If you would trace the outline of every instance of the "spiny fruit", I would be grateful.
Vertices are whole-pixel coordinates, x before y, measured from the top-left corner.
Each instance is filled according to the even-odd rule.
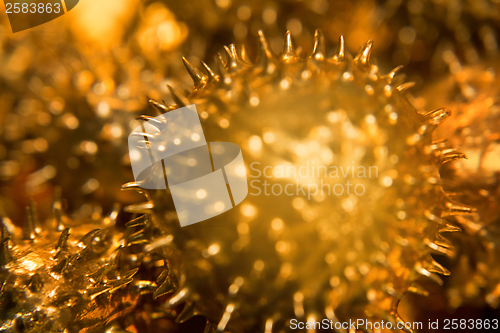
[[[27,207],[27,222],[23,229],[14,225],[9,218],[2,215],[2,234],[0,254],[0,331],[8,333],[65,332],[120,332],[118,321],[128,317],[139,301],[141,294],[152,292],[156,286],[155,281],[138,279],[144,272],[136,274],[140,268],[147,273],[153,261],[150,257],[142,255],[142,246],[135,245],[144,243],[144,239],[140,239],[143,234],[137,227],[141,227],[145,219],[144,215],[129,222],[127,230],[121,233],[115,224],[120,207],[116,207],[108,216],[101,216],[96,211],[90,216],[75,220],[68,217],[62,212],[62,203],[59,197],[53,204],[54,215],[45,223],[40,223],[34,203]]]
[[[453,308],[466,304],[488,304],[493,307],[498,307],[500,300],[500,271],[497,264],[500,259],[500,145],[500,102],[499,95],[500,89],[499,68],[498,64],[483,64],[472,66],[462,66],[455,57],[450,66],[455,72],[424,91],[430,103],[447,103],[451,109],[455,111],[451,121],[438,130],[436,136],[448,137],[451,145],[459,147],[470,158],[442,167],[441,174],[449,192],[456,192],[456,200],[477,207],[477,213],[467,218],[458,216],[455,222],[464,232],[451,238],[457,249],[457,255],[450,264],[450,271],[457,274],[451,277],[446,290],[449,305]]]
[[[280,332],[290,330],[290,319],[347,321],[358,318],[390,322],[394,329],[402,320],[397,313],[397,305],[405,292],[424,292],[414,283],[420,275],[442,284],[438,274],[449,274],[446,269],[433,260],[431,252],[451,254],[453,249],[441,233],[457,230],[446,222],[447,216],[469,213],[471,209],[449,199],[440,185],[439,165],[464,156],[432,141],[432,132],[450,113],[441,109],[425,113],[418,113],[402,94],[411,84],[398,82],[395,70],[386,75],[379,74],[378,67],[370,63],[371,41],[353,58],[346,52],[342,37],[335,56],[327,59],[322,32],[316,30],[313,51],[303,58],[296,53],[290,32],[286,34],[283,52],[278,56],[273,55],[263,34],[259,33],[259,55],[253,63],[233,45],[226,47],[226,62],[221,55],[217,58],[218,74],[203,62],[206,74],[183,59],[195,88],[186,96],[170,86],[174,105],[151,102],[161,114],[193,103],[197,106],[207,140],[232,142],[241,147],[250,181],[250,194],[239,206],[209,220],[180,228],[169,191],[142,190],[140,182],[126,183],[122,189],[142,191],[149,201],[127,207],[130,212],[151,214],[153,223],[164,233],[149,246],[167,258],[168,270],[156,296],[171,292],[165,306],[170,309],[185,303],[177,320],[182,321],[200,313],[208,318],[206,332]],[[344,174],[331,175],[334,166],[344,168]],[[302,185],[311,189],[317,186],[317,193],[304,193]],[[308,175],[299,172],[301,167],[308,170]],[[278,173],[291,168],[291,174]],[[322,168],[329,172],[320,176]]]

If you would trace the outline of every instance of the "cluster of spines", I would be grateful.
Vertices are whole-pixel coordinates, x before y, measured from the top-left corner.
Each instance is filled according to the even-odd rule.
[[[453,265],[450,269],[453,277],[447,287],[448,300],[451,307],[456,308],[466,303],[485,304],[497,309],[500,299],[500,286],[496,272],[487,269],[498,255],[498,251],[493,250],[496,236],[495,230],[498,220],[498,215],[494,208],[484,208],[495,202],[495,183],[487,181],[490,174],[482,169],[488,149],[488,145],[492,143],[489,129],[495,128],[495,105],[497,105],[496,92],[499,83],[494,71],[497,66],[485,58],[485,63],[466,66],[455,53],[450,51],[446,59],[451,76],[441,83],[448,85],[443,96],[458,111],[453,121],[439,131],[438,136],[449,136],[454,145],[461,145],[463,150],[482,151],[478,162],[479,169],[467,163],[448,165],[442,170],[444,185],[452,195],[470,204],[479,203],[477,214],[470,216],[458,216],[452,222],[464,229],[464,234],[453,238],[453,242],[458,249],[458,255],[453,258]],[[426,95],[431,99],[435,98],[432,94],[433,86]],[[465,274],[472,278],[464,280],[459,277]]]
[[[334,68],[348,75],[343,75],[342,79],[351,80],[358,76],[349,74],[356,72],[375,81],[381,77],[390,85],[401,67],[396,68],[386,75],[378,77],[378,67],[370,65],[370,56],[373,43],[369,40],[353,59],[346,51],[342,36],[337,51],[333,57],[326,59],[324,39],[321,31],[317,30],[314,36],[314,44],[312,52],[305,60],[298,55],[293,45],[291,34],[287,31],[283,50],[279,57],[273,55],[263,34],[259,31],[259,46],[257,59],[253,65],[248,58],[244,46],[239,53],[233,43],[225,48],[227,62],[220,53],[216,58],[218,75],[204,62],[200,62],[207,72],[205,73],[191,64],[187,59],[183,57],[183,62],[194,85],[192,92],[187,96],[170,86],[171,97],[175,104],[171,105],[150,100],[151,105],[161,114],[190,104],[200,96],[205,96],[206,92],[215,88],[230,89],[235,75],[241,71],[248,70],[255,73],[273,76],[279,69],[278,64],[292,65],[301,61],[304,70],[322,71]],[[434,154],[438,166],[466,156],[450,147],[443,141],[431,142],[433,131],[451,114],[448,110],[439,109],[425,113],[421,113],[422,123],[415,136],[406,140],[409,145],[413,145],[425,138],[432,143],[425,146],[426,154]],[[459,228],[446,222],[445,216],[471,213],[474,209],[453,201],[443,192],[443,203],[436,212],[426,211],[425,215],[428,220],[440,224],[435,239],[424,238],[424,243],[432,252],[448,256],[453,254],[452,244],[441,235],[446,232],[458,232]],[[173,292],[165,306],[169,308],[173,308],[187,301],[177,320],[182,322],[198,314],[194,304],[189,301],[190,291],[187,286],[177,291],[175,284],[168,277],[170,272],[166,269],[158,279],[159,287],[155,293],[156,297]],[[449,271],[429,256],[423,263],[417,262],[414,268],[417,273],[440,284],[444,283],[438,275],[449,275]],[[224,332],[236,305],[229,303],[226,308],[219,323],[207,323],[206,332]],[[126,210],[133,213],[154,214],[156,210],[154,199],[147,202],[127,206]],[[170,244],[173,236],[168,234],[153,243],[157,244],[152,249]],[[122,189],[143,192],[139,182],[132,182],[123,185]],[[424,295],[428,292],[415,282],[407,291]],[[413,81],[397,85],[396,89],[402,93],[413,86]],[[272,332],[274,318],[269,318],[265,325],[266,332]],[[393,322],[402,321],[395,309],[390,313]],[[440,186],[440,182],[430,176],[429,183]],[[155,118],[148,116],[140,116],[138,120],[149,121]]]
[[[128,252],[126,248],[140,243],[142,249],[153,236],[150,234],[152,225],[146,222],[147,216],[143,215],[127,223],[124,235],[118,240],[111,235],[117,231],[115,223],[120,209],[119,205],[115,205],[113,211],[106,217],[100,219],[96,229],[89,230],[96,225],[91,222],[89,226],[85,226],[85,222],[76,223],[69,220],[63,212],[60,194],[55,196],[52,221],[55,226],[54,230],[47,229],[39,221],[35,204],[32,199],[26,210],[27,214],[24,228],[16,227],[10,219],[2,214],[1,219],[0,275],[4,277],[0,290],[0,305],[4,312],[4,323],[12,332],[31,331],[37,327],[43,327],[51,329],[61,328],[58,318],[51,318],[52,322],[40,322],[34,315],[30,303],[15,304],[10,301],[9,290],[19,283],[25,286],[28,299],[30,293],[42,298],[46,296],[40,294],[44,288],[44,284],[53,282],[49,276],[67,279],[76,283],[74,292],[70,295],[65,293],[52,295],[50,304],[62,307],[78,304],[77,308],[83,311],[86,306],[96,301],[100,304],[107,304],[118,290],[127,287],[125,293],[132,297],[152,293],[159,286],[153,281],[134,278],[140,267],[129,269]],[[16,275],[12,268],[22,263],[24,254],[34,252],[41,258],[48,258],[52,264],[40,271],[27,272],[28,278]],[[62,327],[69,330],[96,325],[106,328],[110,332],[125,332],[116,320],[111,321],[107,319],[98,321],[86,320],[85,313],[73,313],[74,327]],[[80,238],[78,242],[70,242],[71,228],[78,231],[87,230]],[[121,309],[117,308],[109,311],[122,311],[135,304],[131,303]],[[145,256],[139,251],[137,266]],[[59,238],[52,238],[53,233],[60,233]],[[17,315],[8,315],[12,311],[16,311]],[[43,312],[45,303],[38,309]]]

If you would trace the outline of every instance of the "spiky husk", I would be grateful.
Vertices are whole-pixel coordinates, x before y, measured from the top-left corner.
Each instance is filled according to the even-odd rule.
[[[429,87],[429,91],[424,91],[429,103],[446,103],[454,112],[452,119],[437,131],[437,137],[448,137],[450,145],[457,146],[468,156],[468,160],[461,160],[443,167],[441,171],[447,190],[454,192],[457,200],[477,207],[477,213],[468,217],[457,217],[453,222],[465,232],[451,238],[457,249],[457,254],[451,262],[450,269],[453,273],[446,288],[447,299],[452,308],[473,304],[481,306],[487,304],[493,307],[498,307],[500,300],[500,271],[497,264],[500,259],[499,245],[500,239],[500,190],[499,177],[500,173],[499,154],[499,131],[500,121],[499,110],[500,102],[499,98],[500,84],[498,73],[499,68],[497,64],[484,64],[472,66],[464,66],[455,58],[451,65],[456,71]]]
[[[155,276],[156,261],[163,263],[162,258],[143,255],[143,248],[152,235],[144,228],[146,217],[142,216],[128,222],[125,231],[115,224],[120,209],[117,205],[108,216],[101,216],[97,211],[86,217],[69,218],[62,210],[62,202],[59,198],[53,204],[53,216],[43,223],[39,220],[37,211],[34,201],[26,210],[27,219],[24,228],[17,227],[8,217],[2,215],[2,239],[0,251],[0,311],[1,331],[6,333],[65,332],[124,332],[121,327],[133,326],[135,321],[133,314],[139,303],[141,295],[152,293],[157,286],[154,280],[140,278]],[[150,304],[149,309],[154,312],[154,304]]]
[[[283,53],[273,56],[261,32],[258,59],[253,63],[233,45],[226,47],[226,61],[218,55],[218,75],[205,64],[206,74],[183,60],[194,83],[194,90],[187,96],[170,87],[175,106],[151,102],[162,113],[193,103],[198,107],[207,139],[232,142],[241,146],[248,171],[253,162],[261,162],[262,166],[292,165],[297,167],[313,162],[317,165],[377,166],[378,176],[361,180],[348,174],[345,179],[361,181],[367,190],[363,196],[327,195],[309,200],[303,197],[250,195],[240,206],[207,221],[180,228],[168,191],[140,190],[140,183],[126,183],[123,189],[138,189],[147,196],[149,202],[128,206],[128,211],[151,214],[154,223],[165,235],[151,244],[150,250],[157,249],[168,259],[169,275],[156,294],[172,293],[165,306],[172,307],[185,304],[179,320],[183,321],[197,314],[208,316],[207,331],[247,332],[253,330],[271,332],[287,329],[291,318],[328,318],[335,320],[365,318],[395,322],[402,320],[397,313],[397,304],[406,291],[422,292],[413,284],[420,275],[442,284],[438,274],[449,274],[446,269],[432,259],[432,250],[449,255],[452,249],[440,233],[451,230],[444,218],[453,214],[468,213],[470,209],[449,199],[441,188],[438,167],[463,155],[442,151],[440,146],[432,143],[432,132],[450,113],[444,109],[419,114],[402,95],[411,84],[398,84],[394,78],[397,69],[387,75],[379,75],[377,66],[370,64],[371,40],[366,44],[354,59],[346,52],[342,37],[336,55],[326,58],[322,32],[316,31],[313,52],[301,58],[293,47],[291,34],[287,32]],[[254,174],[251,179],[266,180],[263,176]],[[339,180],[327,179],[331,186]]]

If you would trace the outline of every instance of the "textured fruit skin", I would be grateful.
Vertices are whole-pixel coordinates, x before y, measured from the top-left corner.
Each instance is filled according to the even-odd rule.
[[[2,216],[2,239],[0,251],[0,312],[1,332],[17,333],[24,332],[110,332],[120,332],[118,321],[133,324],[132,312],[136,307],[142,294],[150,293],[156,286],[155,281],[133,279],[141,266],[142,271],[139,275],[147,275],[151,265],[151,258],[143,255],[143,248],[135,244],[145,243],[141,230],[134,230],[139,226],[143,226],[145,217],[140,217],[130,222],[128,228],[123,232],[116,226],[116,220],[119,210],[118,206],[107,216],[101,216],[97,213],[87,217],[69,218],[62,211],[62,205],[60,199],[54,202],[54,215],[45,223],[40,223],[34,202],[27,209],[27,222],[23,229],[15,226],[9,218]]]
[[[231,44],[227,49],[227,62],[219,56],[217,75],[204,64],[208,74],[204,74],[185,60],[185,64],[194,82],[194,88],[188,97],[171,88],[176,105],[167,106],[153,101],[153,105],[162,113],[193,103],[197,106],[207,139],[232,142],[241,146],[248,173],[252,162],[273,166],[288,163],[297,167],[313,161],[319,165],[378,166],[378,177],[361,179],[367,194],[356,198],[345,194],[307,200],[303,197],[251,195],[239,206],[207,221],[180,228],[168,191],[142,190],[139,183],[126,183],[123,189],[139,189],[147,196],[149,202],[130,206],[127,211],[152,214],[152,221],[165,235],[152,243],[167,258],[170,275],[160,289],[173,293],[165,307],[173,307],[185,302],[179,322],[201,313],[208,318],[207,332],[289,331],[291,318],[344,320],[362,318],[395,322],[403,320],[397,315],[397,304],[406,291],[422,292],[414,283],[421,274],[441,284],[438,274],[448,274],[447,270],[432,259],[431,250],[450,255],[452,249],[440,233],[453,230],[443,219],[450,215],[470,212],[469,208],[449,200],[439,184],[438,166],[463,155],[443,152],[432,141],[432,132],[449,114],[443,109],[422,114],[416,111],[401,93],[410,85],[392,83],[396,70],[384,76],[369,61],[372,42],[368,42],[354,59],[345,52],[343,38],[334,57],[326,59],[322,32],[316,31],[313,52],[304,57],[298,56],[292,44],[291,33],[286,33],[284,51],[277,57],[271,53],[264,36],[260,33],[259,56],[253,64]],[[276,140],[265,139],[269,131]],[[326,179],[334,185],[337,180]]]
[[[498,263],[500,259],[498,244],[500,244],[500,199],[499,128],[500,124],[499,99],[500,83],[498,72],[500,68],[495,63],[470,66],[463,66],[456,60],[451,64],[456,71],[430,87],[428,92],[423,92],[429,103],[447,103],[455,115],[437,131],[436,137],[447,137],[450,144],[459,148],[468,156],[468,160],[461,160],[443,167],[441,173],[447,190],[457,193],[456,200],[477,207],[477,213],[467,218],[458,216],[455,222],[464,232],[450,237],[457,249],[457,254],[450,264],[451,277],[446,288],[446,295],[450,306],[454,308],[464,305],[473,304],[483,306],[487,304],[495,308],[499,306],[500,296]]]

